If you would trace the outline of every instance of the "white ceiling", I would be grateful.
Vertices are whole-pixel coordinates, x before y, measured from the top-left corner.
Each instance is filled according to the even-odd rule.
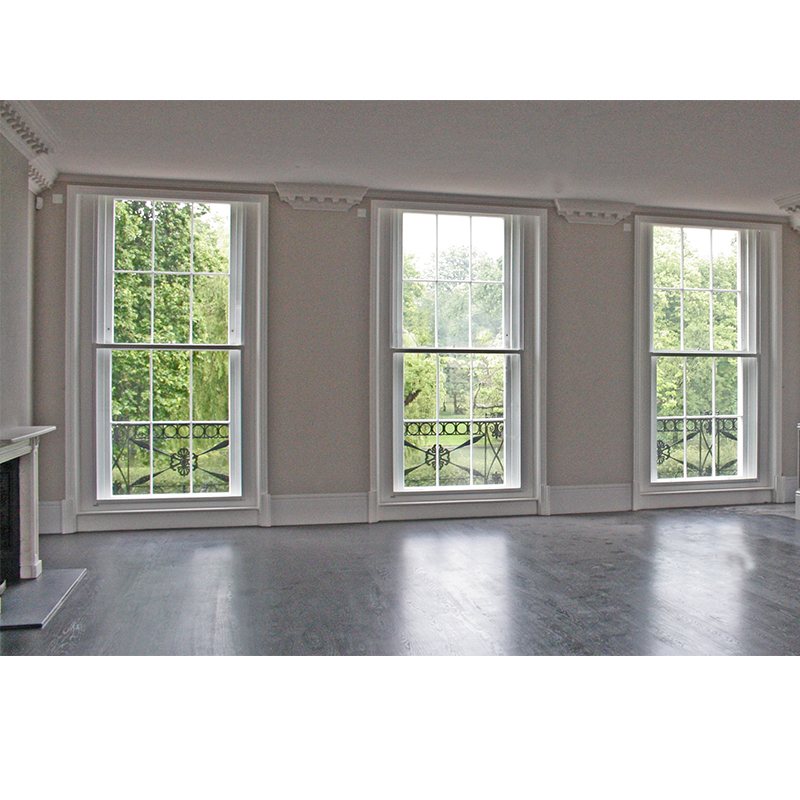
[[[233,182],[252,184],[283,182],[337,183],[379,189],[533,198],[608,199],[652,206],[770,214],[782,214],[774,200],[800,193],[800,101],[108,101],[32,101],[54,140],[53,162],[60,173]]]

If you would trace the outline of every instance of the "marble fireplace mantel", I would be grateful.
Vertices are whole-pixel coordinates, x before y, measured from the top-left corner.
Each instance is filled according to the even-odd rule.
[[[38,490],[38,455],[39,437],[55,430],[56,426],[43,426],[4,428],[0,429],[0,463],[19,458],[20,510],[20,579],[36,579],[42,572],[42,563],[39,557],[39,513]]]

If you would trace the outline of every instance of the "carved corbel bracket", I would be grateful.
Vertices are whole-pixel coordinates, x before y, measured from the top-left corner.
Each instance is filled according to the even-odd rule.
[[[361,202],[367,190],[367,187],[358,187],[335,185],[292,183],[276,183],[275,186],[281,200],[288,203],[291,207],[296,209],[330,211],[346,211]]]
[[[635,204],[608,201],[588,200],[567,200],[556,197],[555,202],[559,214],[567,219],[571,223],[582,223],[606,225],[613,225],[626,218],[632,213]]]
[[[782,198],[776,199],[775,202],[781,209],[789,214],[789,222],[791,227],[796,231],[800,232],[800,194]]]
[[[22,102],[1,100],[0,105],[0,133],[28,159],[28,185],[31,192],[37,194],[50,187],[58,177],[58,173],[52,161],[52,148],[36,128],[29,111]]]

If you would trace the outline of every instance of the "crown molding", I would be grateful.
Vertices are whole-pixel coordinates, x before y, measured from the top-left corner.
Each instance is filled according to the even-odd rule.
[[[775,199],[776,204],[783,210],[789,214],[789,222],[791,227],[800,233],[800,194]]]
[[[59,176],[52,160],[52,148],[45,138],[40,126],[36,126],[32,120],[33,115],[29,111],[27,104],[17,101],[1,100],[0,105],[0,131],[11,144],[24,155],[28,162],[28,185],[31,192],[37,194],[52,185]]]
[[[571,223],[582,223],[606,225],[613,225],[626,218],[632,213],[635,204],[608,201],[588,200],[567,200],[556,197],[555,202],[559,214],[567,219]]]
[[[368,187],[358,187],[335,185],[295,183],[276,183],[275,187],[281,200],[288,203],[292,208],[296,209],[330,211],[346,211],[363,200]]]

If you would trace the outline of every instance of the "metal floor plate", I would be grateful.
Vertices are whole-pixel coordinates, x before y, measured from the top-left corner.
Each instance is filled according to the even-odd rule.
[[[0,630],[16,628],[43,628],[62,605],[71,591],[86,573],[86,569],[54,569],[43,571],[39,577],[33,580],[24,580],[10,584],[0,600],[2,604],[0,611]]]

